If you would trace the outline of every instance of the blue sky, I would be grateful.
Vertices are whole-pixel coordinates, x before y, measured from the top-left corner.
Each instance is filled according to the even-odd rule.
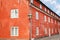
[[[52,10],[60,16],[60,0],[40,0]]]

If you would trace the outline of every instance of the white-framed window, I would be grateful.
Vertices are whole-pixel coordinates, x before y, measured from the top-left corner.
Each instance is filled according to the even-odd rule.
[[[49,14],[49,9],[48,12]]]
[[[40,4],[40,8],[42,9],[42,4]]]
[[[55,23],[56,25],[56,21],[55,19]]]
[[[33,3],[33,0],[30,0],[30,3]]]
[[[47,11],[46,7],[45,10],[46,11]]]
[[[19,34],[19,28],[16,26],[12,26],[11,29],[11,36],[18,36]]]
[[[53,23],[53,19],[51,19],[51,23]]]
[[[52,11],[51,14],[52,16]]]
[[[51,16],[53,14],[51,11]]]
[[[48,17],[48,22],[50,22],[50,17]]]
[[[47,19],[46,21],[46,16],[44,16],[44,20],[46,23]]]
[[[49,38],[51,35],[51,29],[49,27]]]
[[[36,35],[39,35],[39,27],[36,27]]]
[[[36,20],[40,19],[39,18],[38,12],[36,10]]]
[[[53,15],[54,17],[54,12]]]
[[[19,14],[18,9],[12,9],[11,12],[11,18],[18,18],[19,16]]]
[[[45,28],[44,32],[45,30],[45,34],[47,34],[47,28]]]

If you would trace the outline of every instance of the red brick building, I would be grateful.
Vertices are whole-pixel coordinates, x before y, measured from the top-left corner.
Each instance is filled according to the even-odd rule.
[[[0,0],[0,39],[3,40],[31,40],[29,39],[33,40],[37,38],[48,36],[51,37],[49,36],[55,35],[60,33],[59,29],[60,31],[60,16],[59,16],[44,4],[40,1],[38,0],[8,0],[10,1],[6,0]]]

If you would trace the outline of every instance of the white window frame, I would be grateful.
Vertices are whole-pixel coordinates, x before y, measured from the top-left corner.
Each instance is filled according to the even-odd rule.
[[[48,22],[50,22],[50,17],[48,17]]]
[[[10,14],[11,18],[19,18],[19,10],[17,9],[12,9],[11,12],[11,16]]]
[[[40,4],[40,8],[42,9],[42,4]]]
[[[36,10],[36,20],[40,19],[39,18],[39,14]]]
[[[45,30],[45,34],[47,34],[47,28],[45,28],[44,32]]]
[[[16,26],[12,26],[11,29],[11,36],[19,36],[19,28]],[[18,34],[15,33],[16,31],[17,33]],[[17,31],[16,29],[17,27]]]
[[[47,10],[47,8],[45,8],[45,13]]]
[[[49,14],[49,9],[48,12]]]
[[[51,19],[51,23],[53,23],[53,19]]]
[[[52,16],[52,11],[51,14]]]
[[[55,23],[56,25],[56,21],[55,19]]]
[[[54,17],[54,12],[53,15]]]
[[[47,20],[45,15],[44,18],[45,23]]]
[[[39,27],[36,27],[36,35],[39,35]]]

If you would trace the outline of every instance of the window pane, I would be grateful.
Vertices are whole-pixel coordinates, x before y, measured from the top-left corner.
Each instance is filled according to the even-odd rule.
[[[40,4],[40,8],[42,9],[42,4]]]
[[[14,28],[12,28],[12,30],[11,31],[13,32],[10,34],[14,36]]]
[[[46,7],[45,10],[46,12]]]
[[[50,17],[48,17],[48,22],[50,22]]]
[[[36,35],[39,35],[39,27],[36,27]]]
[[[49,14],[49,9],[48,12]]]
[[[36,12],[36,19],[38,20],[39,19],[38,12]]]
[[[44,16],[44,21],[46,21],[46,16]]]
[[[18,35],[18,28],[15,28],[15,35]]]
[[[11,28],[11,36],[18,36],[18,27],[14,26]]]
[[[12,9],[11,12],[11,18],[18,18],[18,9]]]
[[[45,28],[45,34],[47,34],[47,28]]]

